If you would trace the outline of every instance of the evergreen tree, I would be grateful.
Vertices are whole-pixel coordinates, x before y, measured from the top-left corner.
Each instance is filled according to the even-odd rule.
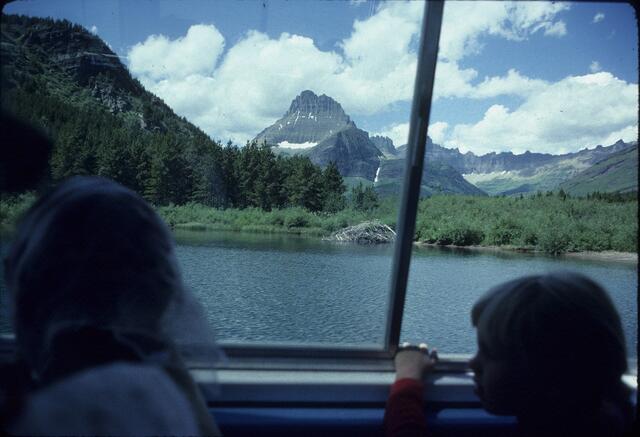
[[[329,212],[336,212],[345,208],[346,204],[346,200],[343,194],[346,190],[343,179],[335,162],[331,161],[327,167],[323,170],[323,185],[324,191],[323,210]]]
[[[373,187],[374,186],[364,186],[361,181],[360,183],[352,188],[351,198],[352,206],[355,210],[364,211],[370,211],[378,207],[379,203],[378,196]]]

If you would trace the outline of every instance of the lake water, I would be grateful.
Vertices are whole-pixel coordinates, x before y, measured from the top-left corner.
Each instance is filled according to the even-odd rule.
[[[280,235],[261,235],[215,232],[198,232],[180,231],[175,234],[178,242],[177,254],[186,284],[194,291],[204,305],[207,316],[220,341],[263,343],[295,343],[329,345],[382,345],[386,321],[393,247],[389,245],[367,246],[322,241],[317,239]],[[636,357],[637,325],[637,264],[575,260],[520,254],[452,250],[425,247],[414,249],[402,330],[402,341],[427,341],[444,353],[472,353],[475,349],[475,335],[470,323],[469,310],[479,296],[496,284],[522,275],[560,270],[581,272],[607,287],[623,320],[630,357]],[[3,287],[0,331],[8,332],[6,294]]]
[[[221,341],[318,343],[327,345],[382,344],[385,330],[393,249],[391,245],[363,246],[287,236],[275,236],[181,231],[177,233],[179,259],[185,280],[205,305],[208,317]],[[609,291],[623,320],[630,355],[635,356],[637,335],[637,275],[635,263],[598,262],[509,253],[494,253],[425,247],[414,249],[402,330],[402,341],[427,341],[444,353],[472,353],[475,349],[475,335],[468,316],[473,303],[489,288],[501,282],[527,274],[564,270],[580,272],[605,285]]]

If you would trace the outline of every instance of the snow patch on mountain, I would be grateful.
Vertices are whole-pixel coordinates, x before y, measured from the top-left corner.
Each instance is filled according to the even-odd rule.
[[[483,173],[474,173],[462,174],[465,180],[473,184],[474,184],[491,180],[498,178],[523,179],[518,172],[514,171],[495,171],[497,172]]]
[[[319,143],[315,142],[293,143],[291,143],[287,141],[283,141],[278,143],[278,147],[294,149],[307,149],[315,146]]]

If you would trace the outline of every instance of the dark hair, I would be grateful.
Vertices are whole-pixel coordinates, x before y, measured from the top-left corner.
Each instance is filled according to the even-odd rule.
[[[154,332],[171,298],[182,284],[174,254],[172,237],[168,229],[152,208],[136,193],[108,179],[97,177],[74,177],[60,185],[38,200],[21,221],[6,263],[6,279],[13,301],[14,326],[19,350],[33,366],[43,356],[55,331],[68,325],[85,325],[143,332]]]
[[[600,402],[611,387],[619,387],[621,377],[627,368],[625,341],[620,319],[611,300],[603,288],[589,278],[575,273],[561,272],[552,274],[528,276],[507,282],[492,289],[475,304],[472,310],[472,322],[477,328],[479,341],[489,356],[498,359],[506,359],[518,362],[527,373],[524,377],[531,378],[532,385],[549,386],[572,393],[575,398],[582,398],[582,402]]]

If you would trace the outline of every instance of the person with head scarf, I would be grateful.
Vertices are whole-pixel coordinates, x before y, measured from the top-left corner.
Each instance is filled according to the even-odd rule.
[[[184,360],[210,364],[222,356],[205,321],[199,304],[183,284],[174,251],[174,243],[169,230],[151,207],[136,193],[108,179],[96,177],[75,177],[63,183],[39,199],[22,219],[5,262],[5,274],[10,296],[17,360],[22,363],[23,388],[29,388],[29,396],[18,396],[19,386],[7,397],[5,418],[7,429],[15,434],[185,434],[218,435],[218,430],[207,410],[203,397],[187,371]]]

